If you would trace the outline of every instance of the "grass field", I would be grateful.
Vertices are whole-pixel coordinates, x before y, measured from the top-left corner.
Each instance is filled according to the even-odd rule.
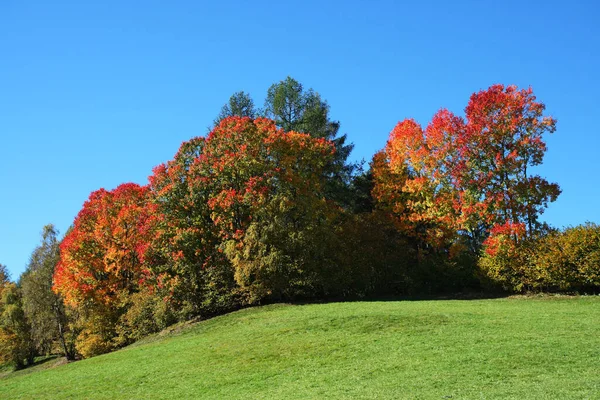
[[[154,337],[114,353],[52,368],[37,367],[37,371],[6,374],[0,381],[0,398],[56,399],[77,398],[170,398],[174,399],[197,398],[326,399],[330,398],[399,399],[600,399],[600,296],[575,298],[559,297],[476,300],[366,302],[303,305],[276,305],[244,310],[186,327],[178,332]]]

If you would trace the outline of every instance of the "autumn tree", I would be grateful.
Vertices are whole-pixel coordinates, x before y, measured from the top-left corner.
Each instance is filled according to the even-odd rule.
[[[403,177],[399,180],[381,183],[388,189],[376,188],[377,193],[392,193],[396,198],[394,206],[398,217],[411,233],[424,237],[425,242],[437,246],[456,242],[455,232],[465,238],[472,252],[477,252],[493,226],[509,224],[524,224],[529,235],[542,228],[538,217],[551,201],[555,200],[560,192],[559,187],[532,173],[532,168],[542,163],[546,147],[542,137],[547,132],[554,132],[556,120],[543,115],[544,105],[536,101],[531,89],[520,90],[513,86],[493,85],[489,89],[473,94],[465,110],[465,118],[459,117],[444,109],[440,110],[424,130],[413,120],[404,120],[394,128],[384,151],[387,165],[381,166]]]
[[[72,313],[64,307],[62,298],[52,291],[53,279],[54,272],[60,258],[58,232],[52,224],[43,227],[41,244],[33,251],[27,268],[20,278],[20,283],[22,290],[24,312],[31,324],[32,332],[32,337],[40,354],[49,354],[55,350],[55,345],[59,345],[65,357],[70,360],[75,358],[74,340],[78,331],[73,329],[74,319]]]
[[[153,211],[151,206],[147,201],[148,187],[128,183],[119,186],[111,191],[101,189],[92,193],[75,219],[72,229],[67,233],[60,246],[60,259],[54,275],[54,290],[64,298],[67,303],[81,311],[84,321],[83,329],[78,339],[78,349],[84,356],[108,351],[116,345],[111,340],[115,335],[115,327],[119,318],[125,311],[128,296],[146,287],[146,282],[150,277],[150,271],[144,267],[144,256],[150,241]]]
[[[375,173],[378,177],[375,192],[381,204],[387,204],[398,218],[397,222],[401,229],[426,244],[435,248],[441,248],[451,241],[457,229],[456,222],[457,215],[453,207],[455,198],[458,192],[453,185],[451,172],[453,160],[444,153],[453,151],[453,136],[447,134],[452,128],[454,116],[444,110],[436,114],[425,131],[415,120],[408,119],[401,122],[394,128],[384,151],[374,159]]]
[[[0,362],[12,362],[17,369],[33,364],[36,353],[35,345],[31,333],[31,326],[23,310],[22,293],[19,287],[14,282],[8,282],[3,285],[1,292],[0,305]]]
[[[317,139],[307,134],[285,131],[276,127],[272,120],[229,119],[224,121],[209,135],[203,155],[194,166],[199,185],[210,189],[209,207],[223,244],[222,248],[234,267],[236,281],[252,302],[265,297],[282,298],[323,290],[317,286],[325,283],[316,278],[320,273],[325,272],[330,264],[327,246],[333,229],[329,223],[337,210],[325,200],[323,171],[334,156],[333,144],[323,138]],[[218,171],[217,179],[211,179],[212,171]]]
[[[466,117],[466,127],[461,146],[464,160],[459,166],[460,184],[479,197],[479,202],[483,204],[483,213],[493,216],[487,220],[489,225],[502,224],[507,222],[524,224],[528,234],[533,234],[544,227],[539,221],[539,216],[551,202],[556,200],[560,192],[559,186],[534,173],[533,168],[541,164],[547,148],[543,138],[543,134],[555,132],[556,120],[549,116],[544,116],[545,105],[537,101],[531,88],[520,90],[515,86],[492,85],[489,89],[473,94],[465,111]]]
[[[328,281],[316,278],[325,270],[333,271],[332,255],[328,246],[335,231],[331,223],[338,212],[337,206],[326,199],[324,188],[325,169],[334,156],[334,146],[330,141],[280,129],[271,120],[232,117],[224,119],[206,138],[196,138],[183,144],[175,159],[156,168],[151,179],[151,190],[160,215],[156,238],[151,248],[153,270],[160,282],[185,298],[194,309],[193,313],[205,313],[239,305],[241,301],[253,303],[265,298],[290,298],[294,296],[325,291]]]
[[[215,169],[213,175],[201,180],[197,175],[195,166],[204,155],[207,139],[203,137],[196,137],[182,144],[174,159],[155,168],[150,179],[151,199],[156,208],[156,230],[149,249],[148,259],[149,265],[157,279],[158,288],[175,311],[179,320],[202,314],[206,315],[233,308],[237,304],[233,271],[224,254],[219,251],[219,239],[208,204],[210,197],[210,187],[202,182],[222,179]]]

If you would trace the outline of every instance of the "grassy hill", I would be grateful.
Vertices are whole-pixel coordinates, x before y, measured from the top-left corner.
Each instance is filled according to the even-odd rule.
[[[310,305],[276,305],[244,310],[185,327],[178,331],[155,336],[117,352],[69,364],[27,373],[11,373],[0,379],[0,398],[44,399],[49,398],[134,398],[138,399],[161,398],[253,398],[280,399],[331,398],[492,399],[543,399],[600,398],[600,297],[548,297],[485,300],[413,301],[337,303]]]

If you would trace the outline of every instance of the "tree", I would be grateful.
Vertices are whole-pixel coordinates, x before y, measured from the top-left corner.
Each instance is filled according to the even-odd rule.
[[[176,312],[178,319],[185,319],[200,315],[209,315],[217,312],[234,308],[237,304],[233,271],[229,262],[222,252],[218,252],[219,238],[211,216],[211,211],[208,205],[210,195],[208,183],[219,178],[218,171],[213,170],[207,177],[199,177],[195,166],[204,156],[207,139],[202,137],[196,137],[182,144],[174,159],[155,168],[150,179],[151,199],[156,208],[155,235],[152,240],[147,260],[157,280],[158,289]]]
[[[454,187],[451,174],[454,159],[446,154],[453,151],[453,136],[447,134],[456,122],[454,116],[444,109],[435,115],[425,132],[415,120],[408,119],[398,123],[391,133],[384,152],[374,159],[375,170],[378,177],[376,191],[380,201],[389,205],[398,218],[397,222],[402,230],[425,244],[434,248],[442,248],[452,241],[457,228],[457,215],[453,206],[458,190]]]
[[[196,138],[183,144],[174,160],[155,168],[150,187],[160,215],[156,238],[151,247],[153,271],[157,278],[175,297],[179,297],[192,307],[191,314],[205,315],[213,310],[219,311],[239,305],[243,302],[254,303],[266,298],[288,298],[324,288],[328,281],[316,278],[331,265],[328,244],[335,231],[329,221],[338,209],[325,199],[323,188],[325,176],[323,171],[335,152],[331,142],[295,132],[283,132],[271,120],[230,117],[225,119],[205,138]]]
[[[290,77],[269,87],[265,101],[265,116],[274,120],[276,125],[286,132],[290,131],[306,133],[315,138],[320,138],[332,141],[335,145],[337,153],[336,157],[345,162],[352,149],[353,145],[345,145],[346,135],[337,137],[340,125],[338,121],[331,121],[329,117],[329,106],[326,101],[322,100],[320,94],[310,89],[305,91],[302,84]]]
[[[108,351],[116,345],[113,339],[119,318],[125,313],[129,295],[150,286],[151,272],[145,267],[144,259],[153,231],[153,207],[148,201],[149,187],[128,183],[119,186],[111,192],[101,189],[92,193],[75,219],[72,229],[67,233],[60,246],[60,260],[54,273],[54,290],[63,297],[68,305],[75,307],[80,311],[83,321],[82,330],[77,341],[77,350],[85,356]]]
[[[116,301],[120,293],[136,291],[148,276],[148,272],[143,265],[144,254],[148,246],[153,212],[147,203],[148,188],[131,183],[119,185],[114,191],[99,190],[92,193],[75,219],[72,230],[68,232],[60,246],[60,259],[54,276],[55,290],[63,296],[68,303],[75,305],[91,300],[96,303],[108,304]]]
[[[33,363],[35,355],[35,348],[31,336],[31,328],[23,311],[20,288],[14,283],[10,281],[10,276],[6,266],[0,264],[0,363],[12,362],[18,370],[26,365]]]
[[[0,361],[5,362],[13,362],[18,370],[24,366],[33,364],[36,353],[34,344],[31,334],[31,326],[25,315],[23,309],[21,292],[18,286],[14,283],[8,282],[3,287],[0,300]]]
[[[227,104],[223,105],[219,114],[213,122],[213,127],[218,125],[223,119],[234,116],[243,117],[248,117],[252,119],[256,118],[257,112],[253,101],[250,95],[244,91],[240,91],[233,94],[230,98]]]
[[[1,296],[4,286],[10,282],[10,275],[6,266],[2,264],[0,264],[0,296]]]
[[[350,182],[355,165],[347,164],[347,160],[353,148],[353,144],[347,144],[347,134],[337,136],[341,124],[337,121],[332,121],[329,116],[329,106],[327,102],[321,99],[320,95],[311,89],[305,91],[302,85],[290,76],[283,81],[273,84],[268,90],[265,102],[265,116],[274,120],[277,126],[287,132],[291,131],[305,133],[314,138],[326,139],[334,144],[335,152],[334,157],[324,171],[328,179],[325,189],[327,196],[341,204],[350,207],[352,202],[351,198]]]
[[[52,291],[53,276],[60,257],[59,249],[58,232],[52,224],[44,226],[42,234],[42,242],[32,253],[29,264],[25,272],[20,276],[20,284],[22,289],[23,305],[24,312],[32,327],[32,337],[40,354],[48,354],[52,352],[55,342],[58,342],[65,357],[72,361],[75,357],[74,339],[78,333],[73,328],[73,319],[69,318],[70,312],[66,310],[61,297]]]
[[[334,156],[333,144],[323,138],[314,138],[306,134],[278,129],[272,120],[264,119],[231,118],[224,121],[208,136],[203,154],[194,165],[195,184],[209,192],[208,205],[222,244],[221,248],[233,265],[236,282],[250,303],[266,298],[291,298],[298,295],[306,295],[323,290],[327,279],[322,279],[332,265],[327,247],[333,233],[331,222],[337,209],[326,201],[324,192],[325,176],[324,171]]]
[[[531,174],[531,167],[541,164],[546,148],[541,136],[547,132],[554,132],[556,122],[553,118],[543,116],[544,105],[536,101],[531,89],[519,90],[514,86],[493,85],[486,90],[473,94],[465,110],[466,118],[459,117],[444,109],[440,110],[424,130],[413,120],[404,120],[395,127],[385,148],[385,155],[389,169],[403,178],[395,183],[394,195],[399,218],[411,227],[413,234],[425,233],[425,242],[436,245],[456,243],[456,232],[466,239],[472,252],[477,253],[493,226],[524,224],[529,235],[544,228],[537,219],[550,202],[555,200],[560,192],[558,185],[550,183],[541,177]],[[375,189],[381,194],[386,190]]]
[[[479,195],[479,201],[485,205],[484,213],[494,215],[489,221],[490,225],[501,225],[507,222],[525,224],[527,234],[534,234],[545,227],[539,221],[539,216],[551,201],[555,201],[561,191],[558,185],[532,173],[531,168],[543,163],[543,157],[547,148],[543,138],[544,133],[553,133],[556,128],[556,120],[549,116],[544,116],[545,105],[537,101],[531,88],[520,90],[515,86],[492,85],[489,89],[473,94],[465,111],[467,123],[461,148],[464,154],[464,160],[459,166],[460,183],[469,190]]]

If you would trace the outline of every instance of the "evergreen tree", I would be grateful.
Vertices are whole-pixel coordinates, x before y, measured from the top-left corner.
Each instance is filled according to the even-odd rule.
[[[276,125],[286,131],[295,131],[309,134],[315,138],[321,138],[333,142],[335,149],[335,156],[326,170],[328,181],[325,188],[327,197],[347,207],[351,207],[352,202],[351,178],[356,165],[346,163],[354,144],[347,144],[347,134],[338,135],[340,123],[330,119],[329,114],[330,107],[326,101],[322,99],[320,95],[312,89],[304,90],[303,84],[288,76],[284,81],[273,84],[268,90],[265,102],[265,116],[275,121]]]
[[[256,118],[257,114],[258,114],[253,101],[249,94],[242,91],[233,94],[225,105],[223,105],[219,114],[213,122],[213,127],[218,125],[223,119],[234,116],[244,117],[248,117],[252,119]]]

